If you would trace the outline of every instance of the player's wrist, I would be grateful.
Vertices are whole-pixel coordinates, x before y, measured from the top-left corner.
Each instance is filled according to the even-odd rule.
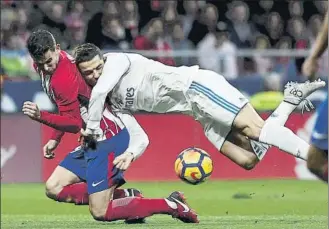
[[[36,118],[40,121],[44,120],[43,119],[44,114],[45,116],[45,111],[39,111],[39,112]]]
[[[86,127],[86,131],[89,130],[87,131],[95,132],[100,129],[100,121],[98,121],[88,120]]]
[[[312,53],[309,57],[308,59],[315,62],[315,61],[319,61],[318,60],[320,57],[321,56],[317,53]]]
[[[134,161],[135,159],[135,154],[131,152],[128,152],[126,153],[132,157],[132,160],[130,161]]]

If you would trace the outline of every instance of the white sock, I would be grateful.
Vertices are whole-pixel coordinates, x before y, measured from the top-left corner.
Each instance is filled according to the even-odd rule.
[[[279,126],[273,122],[266,122],[263,127],[260,134],[259,141],[260,141],[267,144],[275,146],[284,151],[296,157],[306,160],[309,147],[309,144],[300,138],[296,135],[289,129],[285,127],[281,126]]]
[[[297,106],[284,101],[282,101],[276,109],[266,121],[267,122],[274,122],[278,125],[280,126],[284,126],[291,113],[295,110]]]
[[[296,105],[291,104],[284,101],[282,101],[273,113],[269,116],[265,122],[266,123],[270,122],[274,123],[278,126],[284,126],[288,119],[290,114],[295,110],[296,106]],[[259,141],[250,140],[250,142],[254,152],[260,161],[261,161],[271,147],[270,145],[258,142]]]

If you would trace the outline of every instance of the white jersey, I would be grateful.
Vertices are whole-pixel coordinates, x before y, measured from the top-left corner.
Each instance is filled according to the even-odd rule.
[[[165,113],[174,112],[183,113],[191,116],[200,122],[208,139],[220,150],[227,136],[231,130],[233,122],[236,116],[248,101],[240,92],[226,81],[224,77],[214,72],[207,70],[200,70],[198,66],[188,67],[171,67],[149,59],[137,54],[119,53],[107,54],[107,59],[102,73],[93,89],[89,105],[87,128],[91,131],[98,129],[102,111],[107,96],[109,96],[112,108],[121,111],[133,111],[142,110],[150,112]]]
[[[146,58],[139,54],[121,53],[110,53],[105,55],[106,59],[102,74],[92,92],[90,103],[92,107],[89,111],[88,116],[89,123],[87,126],[92,128],[93,121],[95,129],[101,117],[102,110],[104,105],[104,95],[108,95],[113,109],[135,111],[140,110],[160,113],[179,112],[184,113],[190,110],[190,105],[186,100],[185,94],[191,84],[193,76],[196,74],[199,68],[198,66],[186,67],[187,66],[177,67],[168,66],[156,61]]]
[[[130,63],[129,67],[125,74],[120,79],[109,95],[112,104],[119,109],[125,109],[134,111],[138,110],[142,110],[150,112],[165,113],[178,111],[183,112],[188,108],[183,96],[191,84],[191,78],[196,72],[199,66],[187,67],[176,67],[168,66],[156,61],[146,58],[139,54],[117,53],[107,54],[107,60],[105,64],[111,64],[112,61],[120,55],[125,55],[128,59]],[[111,71],[107,72],[103,72],[104,76],[111,80]]]

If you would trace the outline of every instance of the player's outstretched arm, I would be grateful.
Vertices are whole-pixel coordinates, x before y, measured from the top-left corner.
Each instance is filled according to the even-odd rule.
[[[45,111],[41,111],[40,122],[42,123],[53,128],[62,132],[74,133],[75,134],[79,132],[82,127],[82,120],[80,116],[79,110],[74,109],[66,111],[66,110],[62,112],[60,107],[59,110],[60,114],[56,114]]]
[[[328,46],[328,15],[329,11],[327,11],[322,27],[322,28],[318,34],[315,42],[314,47],[310,55],[305,61],[303,64],[302,69],[302,73],[310,79],[313,80],[316,72],[318,68],[318,66],[317,62],[327,48]]]
[[[52,88],[54,96],[55,102],[58,108],[59,114],[55,114],[47,112],[41,112],[41,119],[43,123],[54,128],[54,129],[65,132],[74,133],[79,133],[83,125],[83,121],[81,117],[80,110],[80,104],[78,98],[78,92],[80,87],[79,80],[73,71],[66,72],[68,70],[62,67],[58,73],[58,77],[55,78],[52,83]]]
[[[149,144],[149,139],[147,135],[143,129],[139,124],[132,114],[131,114],[127,111],[119,111],[114,113],[122,120],[129,133],[130,137],[129,145],[126,151],[127,152],[132,153],[134,157],[134,160],[138,158],[144,153],[146,149]]]
[[[149,141],[148,137],[142,128],[131,114],[125,111],[118,111],[120,112],[115,112],[116,114],[122,121],[125,125],[129,133],[130,137],[129,143],[128,147],[124,153],[114,159],[113,164],[119,169],[123,170],[127,170],[132,162],[140,156],[141,156],[147,147],[149,143]]]
[[[318,35],[317,36],[314,49],[310,56],[313,58],[318,59],[324,52],[328,46],[328,15],[329,11],[327,11],[327,12],[324,19],[322,27]]]
[[[105,101],[108,94],[115,86],[119,81],[123,75],[127,72],[130,66],[130,61],[126,55],[122,53],[118,53],[107,57],[101,76],[98,78],[97,83],[92,90],[90,101],[89,103],[88,116],[86,131],[92,133],[99,129],[100,121],[102,117]]]
[[[37,104],[29,101],[24,102],[22,110],[24,114],[28,116],[32,119],[53,128],[59,131],[64,132],[77,133],[83,124],[79,124],[79,118],[81,121],[80,113],[76,114],[75,110],[79,111],[79,107],[74,109],[74,108],[67,109],[67,107],[63,108],[63,106],[58,105],[59,110],[60,114],[56,114],[45,111],[40,111]],[[57,138],[53,139],[58,141],[58,137],[61,137],[62,133],[56,133]]]

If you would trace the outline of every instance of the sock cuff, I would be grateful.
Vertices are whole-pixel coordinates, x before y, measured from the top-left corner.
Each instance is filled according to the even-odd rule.
[[[263,144],[259,142],[252,140],[251,139],[250,143],[253,150],[253,151],[259,160],[262,160],[266,154],[268,150],[270,147],[269,145],[265,144]]]
[[[266,140],[268,137],[268,133],[270,133],[271,129],[276,127],[274,127],[275,125],[275,123],[271,122],[265,122],[260,132],[259,141],[262,142],[266,142]]]

